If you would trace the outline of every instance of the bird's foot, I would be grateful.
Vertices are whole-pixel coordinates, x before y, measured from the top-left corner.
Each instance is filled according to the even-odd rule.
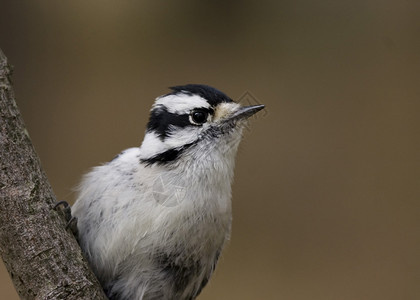
[[[66,230],[69,229],[71,230],[73,234],[77,237],[78,232],[77,225],[77,218],[71,215],[71,208],[67,201],[63,200],[61,201],[59,201],[54,204],[53,209],[57,210],[57,208],[61,206],[64,207],[60,210],[64,213],[65,218],[67,222],[66,226]]]

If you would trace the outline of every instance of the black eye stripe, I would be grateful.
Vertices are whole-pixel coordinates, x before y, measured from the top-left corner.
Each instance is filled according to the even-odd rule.
[[[188,126],[194,126],[190,121],[190,114],[178,114],[169,112],[164,105],[157,106],[151,111],[149,121],[147,125],[147,131],[156,133],[162,141],[169,136],[172,130],[171,129],[173,126],[182,128]],[[214,114],[214,110],[211,108],[201,107],[193,110],[201,111],[210,114]]]
[[[162,141],[169,135],[171,131],[170,126],[185,127],[191,125],[189,119],[189,114],[181,114],[181,115],[168,112],[165,106],[158,106],[151,111],[149,121],[147,125],[147,131],[149,132],[154,131]]]

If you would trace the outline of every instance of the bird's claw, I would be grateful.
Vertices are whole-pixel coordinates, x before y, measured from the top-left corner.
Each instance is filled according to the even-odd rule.
[[[62,200],[57,202],[56,202],[53,207],[53,209],[57,210],[58,207],[62,205],[63,207],[62,211],[63,211],[67,223],[65,227],[66,230],[70,228],[70,229],[75,236],[77,236],[78,232],[77,225],[77,218],[71,215],[71,208],[68,202],[64,200]]]

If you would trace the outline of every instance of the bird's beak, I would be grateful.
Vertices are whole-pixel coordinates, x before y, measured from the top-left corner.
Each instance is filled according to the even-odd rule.
[[[242,119],[246,119],[253,115],[264,108],[266,106],[262,105],[252,105],[254,106],[249,106],[241,107],[237,110],[231,115],[228,118],[229,121],[234,121]]]

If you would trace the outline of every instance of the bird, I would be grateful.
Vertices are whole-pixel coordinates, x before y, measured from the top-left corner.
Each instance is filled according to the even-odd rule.
[[[210,279],[222,250],[230,237],[232,219],[231,188],[234,172],[235,158],[248,118],[263,109],[264,105],[242,106],[217,89],[204,84],[188,84],[170,87],[170,92],[157,98],[152,106],[143,141],[140,146],[126,149],[106,164],[95,167],[83,177],[77,189],[78,196],[70,212],[77,221],[78,241],[90,266],[98,278],[107,296],[112,300],[153,299],[195,299]]]

